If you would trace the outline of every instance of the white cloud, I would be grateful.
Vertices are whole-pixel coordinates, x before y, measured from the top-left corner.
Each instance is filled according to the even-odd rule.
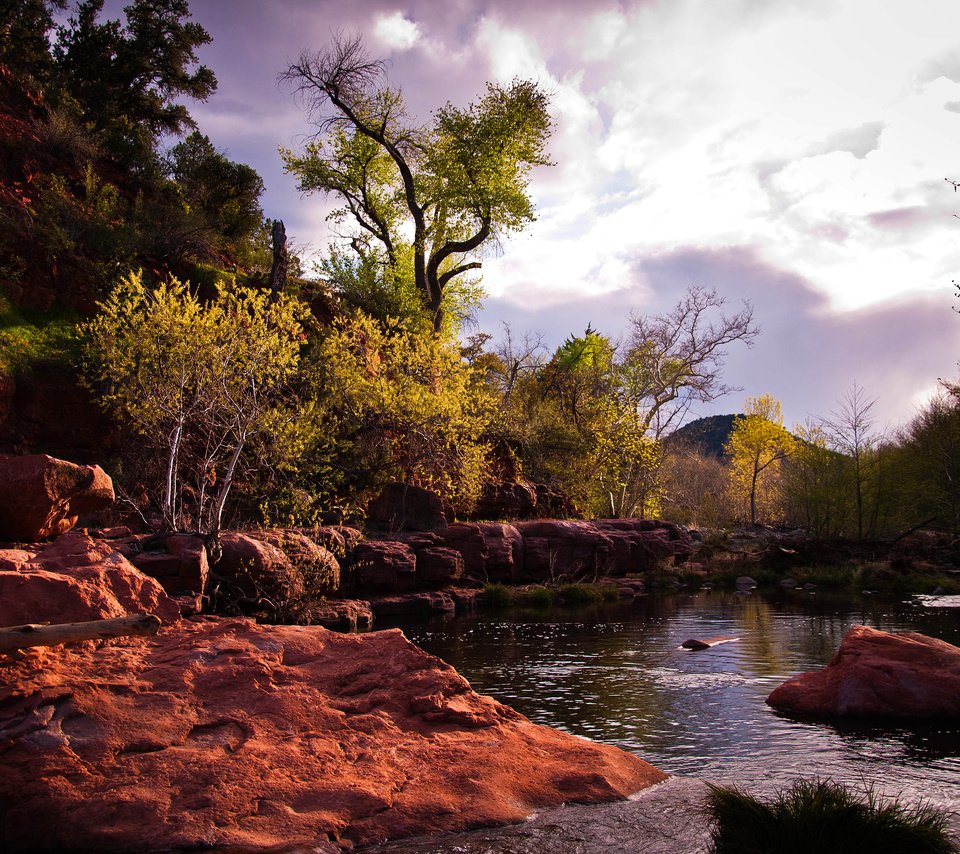
[[[401,51],[409,50],[418,42],[421,36],[419,25],[406,17],[401,12],[397,11],[389,15],[380,15],[376,20],[374,31],[377,38],[388,47]]]

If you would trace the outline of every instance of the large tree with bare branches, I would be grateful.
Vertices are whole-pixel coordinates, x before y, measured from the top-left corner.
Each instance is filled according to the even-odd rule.
[[[283,151],[287,170],[297,176],[301,191],[331,193],[343,202],[331,217],[366,271],[375,268],[386,283],[412,282],[430,314],[435,330],[441,329],[446,291],[466,272],[480,268],[480,250],[509,232],[520,230],[535,217],[528,191],[528,173],[533,166],[549,164],[544,150],[551,130],[547,94],[533,81],[516,80],[507,86],[488,84],[486,94],[462,110],[449,103],[437,110],[429,123],[419,123],[406,113],[401,92],[387,85],[384,61],[369,57],[360,38],[337,37],[325,51],[304,54],[280,77],[292,84],[307,109],[314,133],[302,152]]]

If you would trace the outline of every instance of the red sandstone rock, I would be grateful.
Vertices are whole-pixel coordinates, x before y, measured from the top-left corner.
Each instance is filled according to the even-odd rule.
[[[513,582],[522,575],[524,559],[523,537],[514,525],[499,523],[455,523],[447,528],[442,534],[444,543],[463,554],[465,573],[471,578],[485,582]]]
[[[20,569],[36,556],[36,551],[16,548],[10,548],[8,549],[0,549],[0,571],[15,571]]]
[[[79,532],[71,532],[60,537],[17,570],[0,571],[0,627],[37,622],[66,623],[110,618],[143,612],[157,614],[166,624],[179,620],[179,607],[165,593],[157,581],[144,575],[105,542],[93,539]]]
[[[360,600],[325,600],[313,604],[309,609],[309,624],[322,626],[331,630],[350,631],[368,630],[372,628],[374,623],[374,615],[369,602]]]
[[[775,689],[767,699],[767,704],[784,711],[811,716],[876,716],[906,718],[943,718],[960,719],[960,647],[917,633],[887,633],[864,626],[855,626],[849,630],[828,666],[822,670],[799,674]]]
[[[567,521],[546,520],[540,521],[517,522],[516,527],[524,539],[524,564],[523,579],[536,582],[569,578],[578,578],[601,574],[607,570],[613,551],[612,540],[592,523],[584,521]]]
[[[44,849],[110,852],[235,846],[246,851],[278,846],[349,844],[521,820],[537,809],[564,803],[615,800],[666,778],[664,774],[633,755],[537,725],[490,698],[477,695],[453,669],[408,643],[399,631],[343,636],[316,627],[258,626],[246,620],[207,620],[182,623],[149,639],[125,639],[91,651],[66,648],[59,654],[36,653],[8,668],[0,700],[0,766],[0,847],[9,852]]]
[[[203,537],[198,535],[184,534],[169,534],[165,536],[150,538],[152,547],[132,556],[132,563],[144,573],[157,579],[170,595],[194,594],[202,594],[205,590],[209,575],[208,559]]]
[[[623,575],[630,572],[641,572],[656,568],[660,564],[667,562],[676,564],[685,560],[692,552],[692,541],[688,533],[672,523],[649,519],[599,519],[592,523],[612,541],[612,553],[607,567],[612,575]]]
[[[69,531],[76,523],[78,515],[109,507],[114,501],[112,481],[99,466],[81,466],[45,455],[38,455],[0,458],[0,539],[30,542],[46,539]]]
[[[251,534],[231,531],[220,535],[221,557],[213,568],[215,574],[240,590],[245,596],[253,598],[264,596],[274,599],[286,598],[299,592],[298,580],[292,562],[280,548],[264,539],[260,539]]]
[[[421,531],[441,530],[447,527],[448,520],[443,501],[437,494],[416,486],[395,483],[387,485],[378,497],[371,502],[368,508],[368,521],[371,526],[391,531],[400,531],[404,530]]]
[[[350,572],[353,585],[361,591],[390,592],[399,592],[412,590],[415,584],[416,558],[414,551],[404,543],[393,541],[376,541],[366,540],[357,545],[354,551],[354,562]]]
[[[420,549],[416,553],[416,577],[417,585],[422,588],[445,587],[457,581],[463,576],[464,568],[463,558],[459,552],[451,548],[437,546]]]
[[[300,528],[294,529],[305,535],[329,551],[344,565],[352,559],[353,550],[363,535],[359,529],[342,525],[334,526],[321,526],[310,528]]]
[[[537,504],[537,491],[534,485],[523,481],[491,483],[485,485],[475,507],[475,517],[481,519],[529,519],[534,515]]]
[[[399,616],[409,616],[428,617],[433,615],[452,614],[456,611],[456,602],[453,596],[446,591],[431,591],[370,598],[369,605],[376,617]]]
[[[289,529],[275,529],[271,530],[250,532],[249,536],[274,546],[282,551],[290,561],[294,569],[298,573],[301,586],[312,596],[324,596],[334,594],[340,588],[340,566],[334,554],[301,532]]]

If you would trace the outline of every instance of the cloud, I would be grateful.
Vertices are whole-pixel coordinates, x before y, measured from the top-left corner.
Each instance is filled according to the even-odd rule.
[[[277,87],[276,75],[304,49],[321,49],[336,31],[365,33],[372,52],[391,53],[390,83],[403,89],[409,113],[425,121],[447,99],[462,106],[481,94],[486,80],[508,81],[515,75],[536,78],[552,95],[554,167],[534,170],[530,187],[539,219],[484,258],[484,283],[491,295],[483,323],[513,316],[517,327],[546,327],[561,339],[592,321],[598,328],[623,330],[630,310],[657,311],[669,307],[687,284],[713,285],[733,300],[751,298],[766,332],[753,350],[730,355],[728,375],[750,395],[769,391],[782,398],[789,418],[827,411],[852,378],[882,390],[890,416],[909,411],[915,390],[955,371],[960,324],[949,308],[950,281],[960,272],[960,203],[942,179],[960,176],[955,141],[960,133],[960,39],[946,23],[955,18],[955,0],[830,0],[788,0],[662,3],[651,0],[449,0],[389,0],[280,0],[272,6],[249,0],[194,5],[194,14],[215,39],[200,55],[220,78],[220,90],[208,103],[189,107],[214,142],[265,175],[267,214],[284,218],[293,237],[323,246],[329,202],[315,195],[302,199],[278,162],[276,144],[295,148],[310,129],[288,91]]]
[[[421,38],[421,33],[418,25],[404,16],[401,12],[397,11],[389,15],[382,15],[377,18],[374,27],[374,34],[382,43],[391,48],[401,51],[410,50]]]

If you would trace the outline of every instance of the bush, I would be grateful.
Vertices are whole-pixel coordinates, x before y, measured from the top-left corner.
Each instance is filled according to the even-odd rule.
[[[798,781],[785,790],[780,791],[772,802],[763,802],[737,788],[711,786],[706,808],[716,823],[712,838],[714,854],[810,854],[851,854],[868,851],[874,854],[954,854],[958,851],[947,833],[945,814],[927,805],[907,806],[896,800],[883,799],[869,788],[861,795],[831,781]]]

